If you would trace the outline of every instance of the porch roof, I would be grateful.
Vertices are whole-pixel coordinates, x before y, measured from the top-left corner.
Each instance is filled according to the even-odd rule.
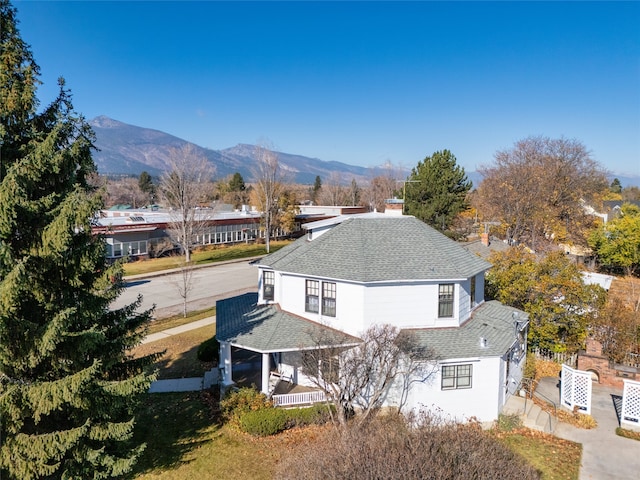
[[[216,336],[219,341],[229,342],[231,345],[262,353],[293,351],[315,348],[328,345],[335,346],[342,345],[349,346],[362,342],[358,338],[283,311],[275,305],[257,305],[258,293],[249,293],[242,295],[218,301],[216,316]]]
[[[405,330],[414,332],[420,345],[434,350],[440,360],[476,357],[492,357],[501,356],[508,352],[517,339],[515,321],[519,321],[521,329],[528,321],[528,315],[524,312],[515,308],[504,305],[497,301],[490,301],[482,304],[474,311],[471,318],[459,327],[417,329]],[[481,338],[487,339],[485,344],[481,344]]]

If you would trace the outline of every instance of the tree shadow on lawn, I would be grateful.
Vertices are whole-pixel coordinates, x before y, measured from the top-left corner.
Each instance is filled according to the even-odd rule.
[[[212,395],[208,390],[204,392],[189,392],[154,394],[146,394],[143,399],[143,403],[136,419],[136,426],[134,436],[135,441],[146,443],[146,449],[131,473],[127,478],[134,478],[138,475],[156,470],[160,471],[171,469],[192,461],[188,457],[188,453],[212,441],[212,432],[220,428],[206,399]]]
[[[168,352],[156,362],[155,367],[158,368],[158,379],[169,379],[198,377],[203,377],[205,373],[210,370],[215,366],[215,362],[203,362],[197,359],[198,346],[194,346],[188,350],[178,354],[169,355]]]

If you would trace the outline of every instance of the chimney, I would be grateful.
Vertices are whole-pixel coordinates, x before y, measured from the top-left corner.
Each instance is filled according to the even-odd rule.
[[[481,233],[480,238],[481,236],[481,241],[483,245],[488,247],[490,243],[489,240],[489,234],[487,233]]]

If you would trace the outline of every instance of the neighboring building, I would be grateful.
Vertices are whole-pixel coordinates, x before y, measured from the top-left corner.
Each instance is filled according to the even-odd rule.
[[[302,373],[300,358],[303,350],[318,347],[318,339],[333,339],[346,347],[358,343],[360,335],[374,324],[388,324],[414,332],[422,345],[436,351],[439,371],[426,383],[415,383],[405,404],[408,408],[435,407],[459,419],[475,417],[482,421],[496,420],[509,396],[516,392],[520,384],[525,359],[528,318],[524,312],[493,301],[484,302],[484,275],[490,264],[414,217],[402,216],[400,209],[389,209],[390,214],[375,213],[337,217],[305,225],[308,234],[258,262],[258,294],[249,294],[220,301],[217,305],[217,337],[221,344],[220,361],[224,385],[231,385],[236,374],[233,356],[243,350],[260,354],[262,359],[261,391],[272,394],[271,372],[276,371],[293,383],[310,386],[313,382]],[[397,391],[391,391],[386,398],[391,406]]]
[[[156,209],[117,209],[113,210],[102,210],[96,218],[92,229],[92,233],[101,235],[105,238],[107,246],[106,257],[113,260],[124,257],[133,259],[159,256],[165,252],[173,251],[176,247],[171,240],[170,234],[171,224],[176,221],[168,210]],[[195,246],[234,244],[255,240],[264,236],[260,228],[261,213],[244,208],[240,211],[228,210],[219,210],[203,208],[198,213],[198,219],[205,224],[195,239]],[[282,230],[276,230],[274,238],[286,236]]]
[[[124,257],[132,259],[155,257],[174,250],[177,246],[171,240],[170,234],[171,224],[176,220],[169,210],[157,208],[132,209],[128,206],[117,206],[108,210],[101,210],[96,217],[91,232],[104,236],[107,244],[106,257],[112,260]],[[251,242],[265,237],[261,227],[261,213],[244,206],[241,210],[234,210],[228,205],[216,209],[202,208],[198,213],[198,220],[206,224],[196,236],[194,246],[223,245]],[[334,206],[299,206],[300,212],[297,216],[294,232],[288,233],[277,227],[271,238],[296,237],[300,235],[302,224],[346,214],[362,213],[366,207]]]
[[[491,254],[495,252],[503,252],[511,248],[506,242],[490,236],[488,233],[483,233],[479,236],[462,244],[464,248],[486,260],[488,260]]]

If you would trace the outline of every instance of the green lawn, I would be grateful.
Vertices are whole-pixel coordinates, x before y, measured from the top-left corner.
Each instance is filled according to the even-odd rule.
[[[188,312],[187,318],[180,314],[165,318],[157,319],[153,320],[150,324],[148,334],[156,333],[165,330],[193,322],[216,315],[216,307],[213,307],[203,310]]]
[[[282,438],[254,439],[229,428],[219,426],[216,422],[216,417],[211,407],[212,400],[204,393],[191,393],[151,394],[146,396],[144,413],[138,418],[136,436],[147,443],[147,448],[136,468],[133,478],[174,480],[193,479],[211,479],[215,478],[267,480],[273,478],[276,464],[283,449],[276,445],[282,442]]]
[[[220,478],[258,480],[272,479],[277,465],[281,457],[287,454],[289,447],[316,435],[318,427],[288,431],[272,437],[254,438],[218,424],[215,398],[206,392],[198,393],[146,394],[144,412],[138,417],[136,437],[147,443],[147,448],[136,468],[133,478],[176,480],[195,478]],[[522,456],[541,472],[541,480],[578,480],[581,452],[581,445],[538,432],[525,429],[518,429],[511,432],[499,432],[499,439]]]
[[[523,457],[542,474],[541,480],[578,480],[582,450],[582,445],[533,430],[521,429],[502,435],[500,440],[512,450]]]
[[[266,254],[266,250],[264,244],[239,244],[241,245],[213,247],[209,249],[194,252],[192,255],[192,264],[197,265],[261,256]],[[169,269],[178,268],[182,259],[181,255],[129,262],[124,264],[124,276],[150,273]],[[274,252],[291,242],[289,241],[276,241],[270,243],[270,251]]]

